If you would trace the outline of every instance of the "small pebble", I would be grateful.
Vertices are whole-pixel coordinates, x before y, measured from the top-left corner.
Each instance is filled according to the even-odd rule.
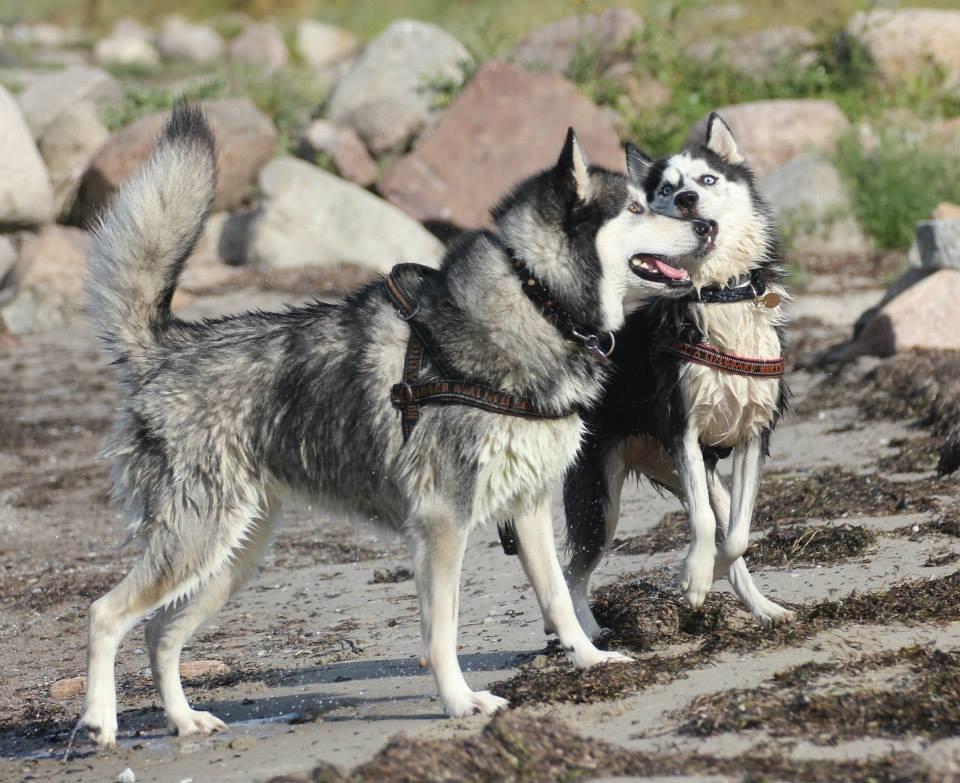
[[[135,783],[136,779],[136,776],[132,769],[128,767],[118,774],[116,778],[116,783]]]
[[[547,663],[547,657],[544,655],[538,655],[533,658],[530,665],[534,669],[542,669],[546,667]]]

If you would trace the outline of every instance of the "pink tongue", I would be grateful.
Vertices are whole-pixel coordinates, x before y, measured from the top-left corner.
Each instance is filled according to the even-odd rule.
[[[654,260],[654,263],[659,273],[665,277],[672,279],[684,279],[688,278],[688,273],[684,270],[673,267],[666,264],[659,260]]]

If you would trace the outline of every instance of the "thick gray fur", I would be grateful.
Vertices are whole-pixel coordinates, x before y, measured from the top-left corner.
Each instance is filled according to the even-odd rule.
[[[91,607],[88,692],[82,723],[100,745],[115,744],[117,727],[113,664],[119,641],[139,619],[156,611],[147,628],[151,664],[171,728],[182,734],[223,729],[222,721],[188,706],[176,671],[183,642],[252,574],[266,548],[283,493],[292,490],[331,511],[401,530],[411,546],[421,607],[424,650],[448,713],[491,712],[506,703],[488,693],[470,691],[457,665],[455,628],[460,566],[468,530],[487,521],[515,517],[524,567],[575,666],[623,658],[596,650],[577,624],[556,557],[546,500],[576,456],[584,423],[577,414],[554,420],[523,420],[460,406],[426,407],[409,441],[403,444],[398,411],[390,404],[390,388],[399,381],[410,327],[397,317],[382,284],[374,282],[340,304],[313,304],[274,313],[256,312],[200,322],[185,322],[169,313],[173,288],[210,211],[217,176],[212,135],[199,111],[179,106],[145,168],[122,187],[96,232],[90,263],[90,306],[117,366],[125,397],[106,452],[114,461],[114,489],[146,551],[124,581]],[[687,222],[647,213],[637,219],[625,209],[632,199],[645,198],[620,175],[589,167],[571,130],[557,166],[525,182],[495,210],[496,231],[470,233],[448,251],[436,280],[421,283],[415,297],[444,355],[462,377],[478,378],[558,412],[589,405],[601,393],[602,370],[579,346],[563,338],[522,292],[506,251],[508,244],[578,320],[600,331],[615,329],[624,321],[618,280],[629,278],[628,261],[651,235],[669,244],[648,249],[681,255],[703,248]]]

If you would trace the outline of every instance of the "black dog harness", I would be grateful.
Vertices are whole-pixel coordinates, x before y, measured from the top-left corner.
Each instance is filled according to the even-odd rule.
[[[552,420],[564,418],[580,412],[579,408],[559,412],[545,409],[532,400],[493,387],[477,380],[457,378],[452,366],[447,362],[425,323],[418,316],[421,309],[405,285],[406,279],[418,286],[428,277],[438,274],[436,270],[417,264],[399,264],[392,269],[384,283],[387,294],[395,307],[397,316],[409,324],[410,334],[404,360],[402,381],[391,388],[390,396],[392,404],[400,410],[403,441],[407,441],[420,417],[420,409],[426,405],[465,405],[489,412],[524,418]],[[596,359],[606,364],[613,347],[612,334],[610,350],[604,352],[596,335],[575,320],[554,301],[547,288],[535,279],[524,264],[511,253],[514,268],[522,281],[525,294],[539,307],[544,315],[567,338],[578,343]],[[429,358],[440,375],[420,381],[425,358]]]

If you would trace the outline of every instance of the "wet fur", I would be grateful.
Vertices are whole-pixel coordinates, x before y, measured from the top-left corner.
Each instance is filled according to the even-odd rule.
[[[460,406],[427,406],[406,445],[388,393],[400,378],[409,331],[378,282],[337,304],[313,304],[274,313],[254,312],[202,322],[182,322],[168,310],[174,288],[212,204],[216,176],[213,138],[199,111],[179,106],[145,168],[122,187],[97,230],[91,256],[89,289],[92,311],[118,370],[124,397],[106,453],[114,460],[114,490],[145,553],[122,582],[91,606],[87,697],[81,723],[101,746],[115,744],[117,727],[113,667],[118,644],[137,621],[155,611],[147,627],[151,667],[172,730],[182,734],[223,729],[220,719],[189,707],[179,680],[178,665],[182,645],[254,572],[280,514],[280,496],[293,491],[330,511],[402,531],[411,548],[420,602],[424,652],[449,715],[492,712],[506,702],[467,686],[456,659],[456,622],[460,568],[468,531],[491,520],[515,517],[523,567],[572,661],[578,668],[624,657],[595,649],[577,623],[556,555],[546,500],[575,458],[584,428],[579,414],[541,421],[509,417]],[[604,373],[597,363],[560,333],[523,294],[507,253],[507,242],[578,320],[601,332],[623,323],[622,293],[633,280],[627,260],[639,251],[691,254],[702,246],[686,221],[646,213],[642,220],[626,220],[626,205],[645,196],[622,176],[589,167],[571,130],[557,165],[522,184],[494,212],[497,230],[467,233],[448,251],[438,274],[418,284],[415,297],[443,353],[462,378],[478,378],[557,413],[583,408],[600,398]]]
[[[622,482],[629,472],[644,477],[682,497],[690,513],[692,538],[680,583],[692,605],[700,606],[711,583],[727,571],[735,592],[762,624],[787,620],[793,615],[759,594],[742,559],[762,461],[767,452],[769,438],[789,399],[784,381],[747,378],[685,362],[656,351],[657,344],[668,339],[703,340],[720,349],[743,356],[780,357],[785,343],[785,307],[769,309],[748,302],[729,304],[698,304],[657,295],[632,314],[619,336],[612,377],[602,401],[587,417],[589,432],[581,457],[565,481],[564,498],[571,561],[566,571],[578,616],[591,637],[601,632],[588,606],[589,579],[616,531]],[[692,264],[684,264],[696,289],[724,283],[752,269],[761,269],[767,287],[788,301],[783,284],[783,265],[769,209],[763,201],[726,125],[714,114],[706,142],[655,163],[633,147],[628,157],[631,176],[642,182],[651,206],[668,214],[714,219],[720,224],[714,253]],[[717,475],[718,461],[734,452],[733,497]],[[677,195],[695,188],[700,195],[695,210],[678,208]],[[720,179],[710,187],[698,181],[706,172]],[[735,535],[728,535],[732,507]],[[722,185],[724,193],[709,191]]]

